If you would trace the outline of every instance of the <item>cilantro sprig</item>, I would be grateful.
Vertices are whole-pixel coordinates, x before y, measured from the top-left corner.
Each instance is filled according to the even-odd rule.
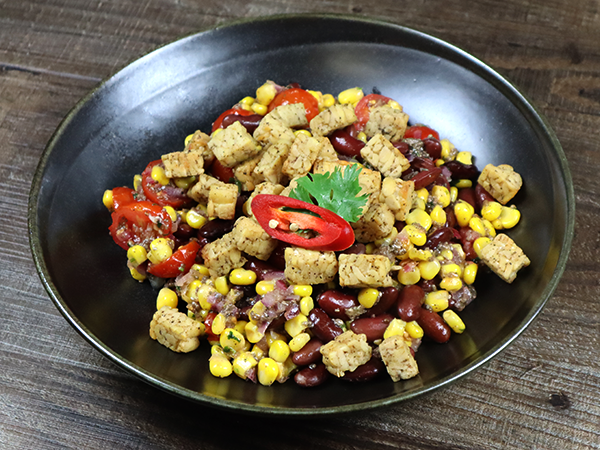
[[[290,197],[320,206],[333,212],[349,222],[354,222],[358,220],[368,199],[368,194],[358,195],[361,190],[358,177],[362,169],[359,165],[354,164],[346,167],[343,172],[339,166],[335,167],[334,171],[323,174],[309,174],[297,179],[297,187],[291,191]]]

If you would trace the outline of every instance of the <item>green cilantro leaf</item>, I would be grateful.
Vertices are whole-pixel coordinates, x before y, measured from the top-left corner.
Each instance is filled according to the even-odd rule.
[[[362,169],[358,164],[347,165],[343,172],[340,167],[336,167],[333,172],[328,172],[324,174],[309,174],[298,179],[296,188],[290,193],[290,197],[320,206],[333,212],[349,222],[356,222],[361,215],[363,207],[367,204],[368,194],[359,196],[361,189],[358,177]]]

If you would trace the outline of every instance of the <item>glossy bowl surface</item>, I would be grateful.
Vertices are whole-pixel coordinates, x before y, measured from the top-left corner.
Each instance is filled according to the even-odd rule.
[[[536,316],[554,290],[563,271],[571,244],[574,220],[574,199],[571,179],[562,148],[545,120],[514,86],[482,62],[446,42],[398,25],[348,17],[303,15],[273,17],[230,24],[193,35],[156,50],[113,75],[79,103],[64,120],[45,149],[33,182],[29,210],[30,240],[39,275],[56,306],[74,328],[98,350],[126,370],[157,387],[202,404],[251,413],[301,415],[327,414],[372,408],[418,396],[460,378],[491,359],[519,335]],[[208,131],[214,118],[246,95],[250,95],[268,78],[282,84],[297,82],[306,88],[333,93],[359,85],[369,94],[373,89],[397,100],[411,117],[411,123],[427,123],[462,150],[471,150],[480,169],[487,163],[512,165],[525,179],[524,187],[514,200],[524,215],[520,224],[508,233],[522,247],[533,263],[510,286],[493,275],[481,276],[477,282],[478,298],[461,314],[468,328],[445,345],[425,343],[417,354],[421,375],[408,381],[393,383],[387,376],[366,384],[351,384],[335,380],[313,389],[301,389],[292,382],[267,388],[232,377],[217,380],[208,373],[208,344],[187,355],[173,353],[147,336],[157,296],[148,283],[138,284],[128,274],[123,250],[113,243],[107,231],[111,219],[101,200],[104,189],[132,184],[132,177],[161,154],[182,149],[183,138],[197,129]]]

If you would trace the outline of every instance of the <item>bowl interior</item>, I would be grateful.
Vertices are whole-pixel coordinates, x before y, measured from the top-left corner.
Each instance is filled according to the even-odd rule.
[[[64,121],[44,152],[32,189],[30,219],[32,247],[40,275],[56,305],[75,328],[98,349],[121,366],[161,388],[203,403],[251,412],[305,414],[347,411],[390,403],[427,392],[471,371],[493,356],[522,331],[541,308],[553,290],[566,262],[573,226],[573,192],[564,156],[553,134],[529,103],[506,81],[478,60],[437,39],[399,26],[341,17],[278,17],[234,24],[194,35],[153,52],[113,76],[81,102]],[[175,354],[148,338],[149,322],[154,311],[156,294],[147,283],[139,284],[129,276],[123,250],[114,244],[107,231],[111,218],[100,200],[105,189],[132,184],[133,175],[164,153],[182,149],[184,137],[198,129],[207,131],[218,114],[246,95],[251,95],[267,78],[281,84],[295,81],[307,88],[335,94],[348,87],[361,86],[368,94],[373,89],[397,100],[411,117],[411,122],[429,124],[461,149],[473,152],[477,165],[508,163],[524,176],[524,188],[514,200],[524,215],[520,224],[508,233],[522,247],[533,263],[509,286],[493,275],[480,276],[476,286],[480,297],[461,314],[468,328],[445,345],[425,343],[417,354],[421,375],[414,379],[393,384],[387,377],[363,385],[335,381],[307,391],[291,383],[265,388],[233,377],[218,380],[208,373],[208,344],[188,355]]]

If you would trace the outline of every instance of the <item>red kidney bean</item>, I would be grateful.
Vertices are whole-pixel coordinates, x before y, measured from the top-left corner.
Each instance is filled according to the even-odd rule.
[[[365,254],[366,252],[366,245],[362,243],[357,242],[343,252],[346,254]]]
[[[451,179],[451,175],[449,171],[443,165],[439,168],[441,168],[442,172],[436,179],[433,184],[437,185],[442,186],[449,190],[451,186],[450,187],[450,182],[447,180]]]
[[[441,316],[435,312],[422,307],[421,313],[416,322],[423,328],[424,334],[438,343],[444,343],[448,341],[451,333],[450,329]]]
[[[424,293],[428,293],[436,290],[437,288],[436,284],[434,280],[426,280],[422,279],[416,284],[423,289]]]
[[[295,374],[294,379],[295,383],[303,387],[312,387],[317,386],[321,384],[326,381],[329,376],[329,373],[323,363],[318,364],[309,366],[301,370]]]
[[[482,236],[468,226],[460,228],[459,233],[461,237],[461,242],[465,255],[466,259],[471,260],[476,259],[477,255],[473,247],[473,242],[478,238]]]
[[[353,137],[346,131],[341,129],[335,131],[328,136],[335,150],[342,155],[350,157],[361,158],[360,150],[365,146],[365,143]]]
[[[442,147],[440,141],[432,137],[423,139],[423,143],[424,149],[433,159],[437,159],[441,157],[441,153]]]
[[[284,258],[285,249],[290,245],[283,242],[279,242],[277,246],[270,256],[266,263],[274,267],[278,270],[285,270],[285,256]]]
[[[461,236],[459,232],[453,228],[449,227],[440,227],[429,235],[426,242],[425,246],[431,249],[435,249],[439,244],[461,239]]]
[[[292,354],[292,362],[299,366],[304,366],[312,364],[317,362],[321,360],[321,356],[320,349],[322,345],[322,342],[316,338],[312,338],[309,342],[304,345],[300,350]]]
[[[251,134],[255,131],[263,117],[263,116],[256,114],[245,116],[234,114],[229,114],[223,118],[222,125],[223,123],[223,128],[227,128],[227,127],[235,122],[239,122],[245,127],[247,131]]]
[[[429,158],[415,157],[411,163],[411,166],[418,169],[431,170],[436,168],[436,166],[432,159]]]
[[[452,206],[447,206],[449,207],[444,208],[444,210],[446,214],[446,226],[452,228],[456,228],[457,224],[457,220]]]
[[[463,188],[458,190],[458,199],[460,199],[470,204],[475,208],[476,208],[475,190],[471,187],[472,188]]]
[[[478,182],[475,186],[475,197],[476,201],[477,209],[480,210],[485,202],[495,201],[494,197],[480,184]]]
[[[232,230],[234,226],[235,220],[214,219],[214,220],[209,221],[203,226],[199,229],[197,234],[199,238],[204,238],[210,241],[216,240]]]
[[[247,261],[244,266],[245,269],[250,270],[256,273],[257,277],[257,281],[263,280],[265,275],[274,272],[278,270],[270,265],[256,258],[251,256],[247,256]]]
[[[438,177],[442,172],[440,168],[436,167],[436,168],[429,170],[425,170],[418,173],[413,177],[411,178],[415,185],[413,189],[417,190],[427,186],[433,183]]]
[[[399,288],[393,287],[386,287],[380,289],[380,297],[377,303],[371,308],[366,313],[370,316],[376,316],[384,313],[389,310],[396,301],[398,297],[399,292]]]
[[[346,372],[341,379],[346,381],[355,382],[361,382],[368,381],[374,378],[385,371],[385,366],[383,362],[378,358],[372,357],[368,362],[360,366],[353,372]]]
[[[470,165],[464,164],[458,161],[449,161],[444,164],[445,167],[449,169],[452,174],[453,178],[458,179],[472,179],[477,177],[479,173],[477,167],[471,163]]]
[[[320,308],[324,310],[330,317],[345,320],[349,320],[346,310],[350,308],[360,306],[357,297],[353,295],[344,293],[337,290],[330,289],[323,292],[317,298],[317,302]]]
[[[420,315],[425,297],[425,293],[422,288],[416,285],[410,285],[404,287],[400,292],[396,305],[396,309],[398,314],[401,319],[407,322],[417,320]]]
[[[406,142],[401,141],[397,141],[392,143],[392,145],[396,148],[404,155],[406,155],[409,151],[410,147]]]
[[[196,234],[196,230],[190,226],[186,223],[180,223],[177,229],[174,234],[175,236],[176,237],[182,241],[187,241]]]
[[[309,319],[312,323],[312,330],[315,336],[324,343],[326,343],[334,339],[339,335],[343,333],[343,331],[322,308],[313,308],[309,315]]]
[[[383,315],[372,317],[361,318],[353,320],[350,324],[350,329],[357,334],[365,334],[368,342],[372,342],[378,339],[382,339],[385,331],[389,324],[394,318],[391,314],[384,314]]]

